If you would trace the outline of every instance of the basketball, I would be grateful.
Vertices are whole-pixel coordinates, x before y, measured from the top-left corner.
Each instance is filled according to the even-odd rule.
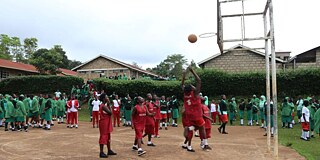
[[[188,37],[188,41],[191,43],[195,43],[197,40],[197,36],[194,34],[190,34]]]

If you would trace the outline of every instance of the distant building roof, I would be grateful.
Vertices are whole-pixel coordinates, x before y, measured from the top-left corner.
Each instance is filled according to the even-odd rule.
[[[11,60],[0,59],[0,67],[5,68],[7,68],[17,70],[28,72],[36,73],[40,73],[39,72],[36,68],[35,66],[28,64],[17,62],[9,61]],[[73,71],[66,69],[60,68],[57,70],[61,71],[61,74],[64,75],[76,76],[77,73]]]
[[[113,62],[124,66],[133,70],[134,70],[150,75],[158,77],[160,77],[160,76],[156,74],[143,69],[137,67],[130,64],[125,63],[121,61],[117,60],[107,56],[101,54],[96,57],[76,67],[71,70],[74,71],[83,66],[91,62],[100,57],[104,58]]]
[[[18,70],[29,72],[38,73],[38,71],[33,65],[21,63],[19,62],[13,62],[9,60],[1,59],[0,60],[0,67],[13,69]]]
[[[304,52],[300,53],[293,57],[288,61],[289,63],[293,61],[294,59],[298,59],[298,61],[303,61],[301,62],[309,61],[310,57],[310,55],[309,55],[304,56],[304,55],[309,53],[310,54],[310,52],[317,51],[315,50],[320,49],[320,46],[316,46],[318,47],[315,47]],[[311,59],[314,58],[316,58],[312,56]],[[302,58],[299,58],[300,57]]]
[[[239,44],[237,45],[233,47],[232,47],[226,51],[225,50],[222,54],[220,53],[216,54],[204,60],[199,62],[198,65],[201,65],[209,61],[222,55],[223,54],[224,54],[234,49],[242,48],[250,51],[257,54],[262,56],[265,57],[265,53],[258,51],[249,47],[244,46],[244,45]],[[276,61],[283,63],[285,62],[285,61],[279,58],[276,58]],[[272,57],[270,56],[269,56],[270,58]]]

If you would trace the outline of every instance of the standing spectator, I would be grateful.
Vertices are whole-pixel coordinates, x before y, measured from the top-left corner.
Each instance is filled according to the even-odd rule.
[[[99,122],[98,124],[99,120],[99,108],[101,103],[100,100],[99,101],[96,95],[95,98],[92,102],[91,105],[93,106],[92,109],[92,118],[93,116],[92,123],[94,129],[95,127],[95,122],[97,125],[97,129],[99,126]]]
[[[120,127],[120,107],[121,103],[119,99],[118,100],[118,95],[115,95],[115,97],[113,101],[113,114],[114,124],[114,128],[116,125],[117,122],[117,126]]]
[[[67,103],[68,109],[69,107],[70,113],[71,124],[70,128],[73,128],[75,124],[75,128],[78,128],[78,113],[79,103],[77,99],[76,100],[74,96],[72,96],[72,99]]]
[[[244,98],[243,100],[242,98],[239,106],[239,111],[240,121],[240,125],[243,126],[244,124],[243,120],[244,116],[244,111],[246,106]]]

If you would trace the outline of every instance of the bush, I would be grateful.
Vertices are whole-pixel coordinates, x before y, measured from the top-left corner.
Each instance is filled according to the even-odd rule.
[[[222,94],[240,96],[251,96],[254,94],[261,95],[261,94],[265,95],[266,89],[266,74],[262,72],[254,73],[237,73],[239,74],[231,73],[233,74],[214,70],[203,70],[199,72],[199,75],[202,80],[202,91],[205,95],[214,96],[220,95]],[[281,72],[277,72],[277,93],[278,97],[289,95],[290,96],[304,95],[308,95],[313,94],[318,95],[319,93],[320,86],[318,85],[320,81],[320,69],[304,69],[306,70],[301,70]],[[272,90],[272,81],[270,76],[270,86]]]
[[[98,90],[104,89],[107,94],[109,95],[113,93],[114,92],[120,96],[125,96],[128,94],[133,95],[137,93],[137,94],[142,96],[145,97],[147,93],[154,93],[158,95],[159,96],[163,95],[168,96],[176,95],[177,96],[182,97],[181,82],[179,81],[165,81],[143,80],[128,80],[130,81],[122,80],[113,80],[102,78],[98,78],[100,79],[94,79],[94,84]]]
[[[0,82],[0,93],[10,94],[14,93],[21,94],[30,94],[49,93],[53,93],[58,89],[62,92],[68,93],[69,95],[73,84],[74,85],[80,85],[80,87],[83,83],[83,79],[78,77],[68,76],[22,76],[18,77],[14,77],[6,79]]]
[[[260,95],[265,95],[266,86],[265,73],[261,72],[253,73],[229,73],[213,70],[204,69],[206,70],[196,70],[202,81],[201,93],[210,97],[215,97],[222,94],[240,96],[252,96],[253,94]],[[132,94],[136,93],[140,95],[144,96],[148,93],[155,93],[158,95],[164,95],[168,96],[175,95],[182,99],[182,92],[180,86],[181,81],[163,81],[141,80],[124,81],[122,80],[95,79],[94,82],[98,89],[103,89],[107,91],[107,94],[111,94],[115,92],[121,96],[128,94],[126,93]],[[277,73],[277,87],[278,97],[286,96],[308,95],[312,94],[319,95],[320,87],[319,83],[320,81],[320,69],[308,69],[306,70],[302,70],[282,72]],[[271,77],[270,79],[272,84]]]

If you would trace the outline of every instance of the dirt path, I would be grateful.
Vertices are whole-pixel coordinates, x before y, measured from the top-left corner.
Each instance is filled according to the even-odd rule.
[[[134,137],[134,131],[130,128],[122,127],[116,128],[112,134],[112,149],[119,154],[113,157],[109,157],[109,159],[119,159],[123,160],[128,159],[165,159],[176,160],[174,159],[195,160],[206,159],[223,160],[232,159],[237,160],[260,159],[258,160],[269,159],[273,159],[272,155],[266,152],[266,137],[262,136],[265,132],[258,127],[227,126],[228,135],[219,134],[217,130],[217,126],[213,126],[212,133],[213,138],[209,139],[209,143],[213,150],[209,152],[203,151],[199,148],[200,139],[194,138],[193,148],[197,151],[194,153],[190,153],[182,149],[181,145],[184,139],[182,135],[182,127],[174,128],[169,127],[169,130],[160,130],[160,134],[161,138],[154,139],[154,143],[158,146],[151,148],[143,144],[143,149],[147,151],[147,154],[141,157],[137,157],[137,153],[131,150]],[[98,159],[99,149],[98,143],[99,131],[97,128],[92,128],[90,123],[81,122],[79,129],[67,129],[64,124],[53,126],[51,131],[47,131],[40,129],[35,129],[31,128],[28,133],[22,132],[4,132],[2,127],[0,133],[0,159],[5,160],[24,159],[22,160],[37,159],[86,159],[84,160]],[[291,149],[286,147],[280,146],[279,151],[280,159],[305,159]]]

